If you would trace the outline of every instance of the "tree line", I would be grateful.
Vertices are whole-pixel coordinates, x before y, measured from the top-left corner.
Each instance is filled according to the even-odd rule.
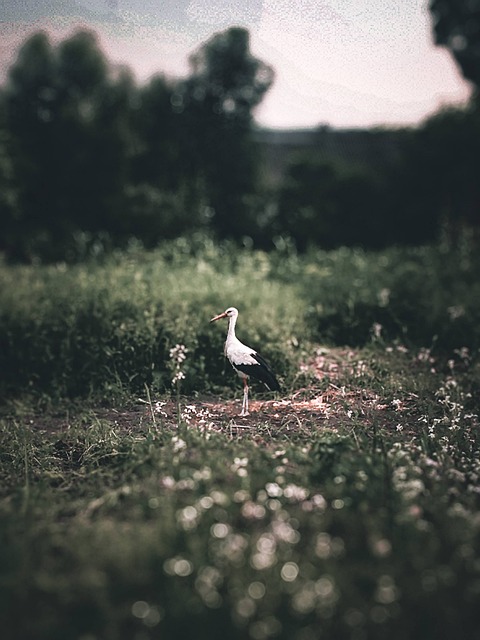
[[[200,229],[209,230],[222,237],[248,234],[251,215],[249,203],[257,188],[256,156],[251,135],[252,112],[273,81],[273,69],[250,54],[248,32],[238,27],[214,36],[190,58],[191,74],[184,80],[170,80],[159,74],[140,87],[128,69],[110,66],[92,32],[80,31],[54,47],[43,31],[32,36],[23,45],[0,94],[0,137],[1,249],[13,258],[24,259],[37,255],[54,260],[79,251],[81,245],[100,238],[112,244],[121,244],[135,235],[149,247],[162,240]]]
[[[110,65],[92,32],[82,30],[54,46],[43,31],[30,37],[23,45],[0,92],[0,250],[11,260],[78,260],[100,247],[123,246],[134,236],[149,248],[166,239],[202,232],[271,249],[277,238],[289,238],[301,251],[312,244],[328,248],[345,244],[377,248],[392,244],[416,244],[434,241],[442,231],[453,243],[464,227],[480,228],[480,182],[477,175],[480,146],[480,110],[477,90],[468,106],[440,112],[416,128],[385,132],[367,132],[365,160],[325,159],[315,143],[292,157],[280,181],[273,187],[264,180],[265,146],[255,135],[254,112],[274,80],[273,68],[250,53],[248,30],[234,27],[213,36],[191,56],[189,76],[180,80],[157,75],[139,86],[128,68]],[[438,41],[460,55],[471,83],[478,83],[478,40],[471,36],[472,18],[466,21],[470,35],[460,42],[461,25],[458,10],[449,22],[447,8],[454,0],[432,0],[431,7]],[[389,134],[395,149],[385,161],[368,161],[368,138]]]

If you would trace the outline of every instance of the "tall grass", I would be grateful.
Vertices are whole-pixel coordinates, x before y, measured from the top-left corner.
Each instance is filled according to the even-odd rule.
[[[234,384],[232,376],[225,376],[222,361],[223,328],[208,326],[210,316],[233,304],[240,309],[239,336],[263,352],[281,374],[286,387],[293,385],[298,362],[310,343],[364,345],[373,339],[403,342],[449,352],[466,346],[473,353],[480,347],[480,260],[473,248],[467,245],[453,252],[434,247],[415,249],[392,249],[372,254],[358,249],[342,249],[332,252],[313,252],[303,257],[287,248],[268,254],[203,241],[198,247],[181,240],[149,253],[134,249],[80,265],[0,267],[0,330],[4,341],[0,359],[3,395],[39,392],[51,397],[96,395],[104,398],[140,392],[147,385],[158,391],[168,389],[171,377],[167,357],[172,346],[184,343],[190,354],[185,371],[184,391],[189,393]]]
[[[303,296],[309,303],[309,315],[316,338],[330,341],[336,344],[362,345],[370,341],[375,332],[387,341],[398,340],[414,345],[435,346],[443,352],[464,346],[477,350],[480,346],[480,257],[475,246],[467,243],[454,250],[440,246],[416,248],[394,248],[375,253],[357,249],[341,249],[335,252],[319,252],[311,256],[302,277]]]
[[[222,375],[222,361],[224,330],[208,325],[211,316],[232,305],[238,306],[241,313],[239,328],[245,340],[261,347],[267,357],[289,377],[292,368],[294,346],[304,333],[303,306],[293,287],[285,287],[272,276],[268,259],[264,254],[249,253],[232,256],[226,249],[217,249],[212,245],[204,247],[201,255],[193,255],[178,242],[174,247],[152,253],[129,253],[112,256],[102,264],[91,263],[69,267],[64,266],[2,268],[2,281],[0,326],[5,340],[0,365],[5,374],[2,384],[7,392],[36,390],[55,395],[108,395],[122,390],[139,392],[147,384],[159,389],[169,388],[170,376],[168,360],[169,349],[179,342],[187,347],[190,355],[186,369],[185,391],[204,391],[214,384],[229,384],[229,379]]]

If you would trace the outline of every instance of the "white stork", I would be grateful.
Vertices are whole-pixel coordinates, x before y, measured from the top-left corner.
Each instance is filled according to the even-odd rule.
[[[225,317],[229,317],[229,324],[227,336],[225,344],[224,353],[239,376],[243,380],[244,386],[244,391],[242,409],[240,416],[248,416],[248,380],[251,375],[265,384],[269,390],[276,391],[281,388],[274,374],[265,360],[256,351],[242,343],[235,335],[235,327],[239,311],[234,307],[230,307],[220,314],[212,318],[209,322],[213,322]]]

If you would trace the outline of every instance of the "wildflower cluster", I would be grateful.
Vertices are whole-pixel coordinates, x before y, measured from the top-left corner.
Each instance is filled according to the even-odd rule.
[[[421,415],[418,421],[426,425],[428,437],[432,442],[443,448],[445,453],[453,453],[447,449],[455,449],[459,443],[457,438],[464,439],[466,434],[472,431],[475,425],[478,425],[478,415],[467,408],[472,399],[472,393],[465,390],[456,377],[456,363],[454,359],[449,359],[448,364],[450,372],[441,383],[435,393],[436,404],[436,415],[432,416]],[[456,352],[460,355],[462,364],[468,365],[469,361],[468,349]]]
[[[169,355],[172,366],[173,375],[172,378],[172,383],[174,386],[179,384],[181,380],[185,380],[185,374],[182,368],[183,363],[186,359],[186,354],[188,353],[188,349],[182,344],[177,344],[170,349]]]
[[[156,401],[153,407],[154,414],[159,415],[164,418],[168,418],[168,414],[165,409],[167,403],[164,401]]]
[[[214,421],[212,419],[213,415],[209,409],[205,407],[197,407],[196,405],[190,404],[191,405],[186,405],[182,412],[182,418],[186,425],[190,427],[195,427],[208,438],[215,425]]]

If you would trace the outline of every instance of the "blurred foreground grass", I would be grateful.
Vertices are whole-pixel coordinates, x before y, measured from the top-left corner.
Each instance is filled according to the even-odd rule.
[[[474,407],[478,400],[479,367],[459,357],[446,371],[436,371],[437,361],[423,350],[413,353],[376,347],[338,356],[350,362],[343,372],[335,368],[335,352],[320,352],[317,365],[325,374],[301,391],[301,400],[289,395],[242,420],[194,400],[180,399],[179,414],[168,396],[132,409],[58,411],[54,414],[33,414],[21,408],[0,421],[0,624],[4,640],[22,639],[135,640],[180,638],[258,640],[376,639],[403,640],[414,638],[454,640],[479,637],[480,559],[480,425]]]

